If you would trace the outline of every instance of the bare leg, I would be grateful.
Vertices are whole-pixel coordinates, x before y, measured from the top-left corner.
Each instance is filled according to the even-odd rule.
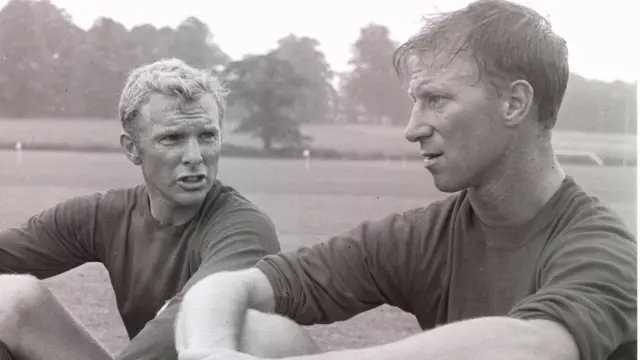
[[[82,325],[78,323],[46,287],[43,283],[34,277],[25,275],[0,275],[0,340],[6,344],[15,360],[82,360],[86,359],[105,360],[112,360],[111,356],[88,332]]]
[[[321,351],[317,344],[312,340],[304,329],[291,320],[281,316],[263,313],[253,310],[248,310],[246,317],[240,347],[240,351],[254,356],[266,358],[279,358],[320,353]]]

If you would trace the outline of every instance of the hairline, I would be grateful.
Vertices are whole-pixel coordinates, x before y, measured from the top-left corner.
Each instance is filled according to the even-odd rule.
[[[128,128],[123,129],[126,133],[130,135],[133,139],[138,140],[139,130],[137,125],[141,116],[144,116],[147,120],[151,120],[150,112],[149,108],[152,97],[161,97],[166,99],[168,104],[173,103],[178,105],[164,107],[163,111],[171,109],[180,111],[180,104],[189,104],[202,101],[207,96],[211,96],[214,103],[217,109],[217,128],[222,131],[223,127],[223,123],[224,109],[220,108],[225,104],[221,104],[222,101],[216,97],[216,94],[212,91],[205,91],[203,94],[196,98],[188,99],[183,96],[167,94],[156,90],[151,90],[147,95],[145,99],[139,103],[139,108],[135,115],[127,122]]]
[[[462,9],[436,14],[433,24],[426,16],[427,25],[394,50],[392,57],[393,66],[400,80],[407,81],[408,59],[412,56],[422,57],[424,53],[435,53],[448,49],[454,59],[461,51],[470,51],[478,66],[479,79],[494,88],[500,96],[514,81],[526,81],[534,90],[533,104],[539,121],[547,130],[555,126],[560,108],[567,88],[569,69],[567,62],[567,52],[566,41],[552,31],[550,21],[528,7],[503,0],[478,0]],[[487,25],[492,31],[496,31],[495,17],[507,13],[520,15],[521,19],[514,26],[526,24],[528,31],[522,35],[533,40],[536,49],[528,50],[519,49],[515,58],[510,58],[508,54],[496,54],[491,50],[477,46],[489,38],[475,37],[474,32]],[[507,46],[512,46],[517,39],[508,36],[496,41]],[[483,11],[487,11],[491,16],[478,20]],[[555,71],[551,73],[544,69],[550,66]],[[533,59],[527,59],[527,55],[531,55]],[[502,49],[491,46],[494,50]],[[490,4],[494,5],[493,11]]]
[[[485,58],[481,51],[473,52],[464,44],[453,48],[447,55],[449,57],[440,68],[446,68],[450,66],[453,61],[463,56],[470,62],[472,62],[476,67],[477,84],[482,84],[496,91],[497,95],[500,96],[502,91],[507,88],[508,84],[518,80],[529,81],[519,75],[517,79],[512,75],[500,70],[488,61],[483,61],[482,58]],[[394,66],[398,77],[405,81],[410,81],[414,73],[413,69],[419,66],[425,66],[425,55],[437,58],[444,52],[443,48],[439,50],[435,48],[427,49],[407,48],[399,60],[403,62],[397,66],[394,52]],[[413,66],[409,65],[411,57],[417,59]],[[446,44],[456,43],[456,41],[448,41]],[[445,44],[444,49],[448,48]],[[472,74],[467,75],[472,77]]]
[[[157,94],[180,100],[179,103],[198,101],[204,96],[208,94],[212,95],[218,108],[218,120],[221,128],[224,122],[226,111],[226,97],[228,90],[225,86],[223,80],[210,71],[193,67],[178,58],[168,58],[134,68],[129,74],[121,94],[118,109],[123,130],[127,133],[132,133],[133,125],[141,110],[150,100],[151,96]],[[169,81],[166,83],[157,77],[168,76]]]
[[[203,93],[200,97],[192,99],[187,99],[182,96],[169,95],[155,90],[150,92],[146,99],[140,103],[139,109],[134,117],[132,117],[128,123],[128,129],[123,129],[123,131],[129,135],[136,143],[139,139],[139,126],[140,117],[143,117],[148,120],[151,121],[150,108],[151,97],[162,97],[168,100],[168,103],[177,103],[178,106],[165,107],[163,110],[167,110],[172,109],[180,111],[180,104],[189,104],[200,101],[207,95],[211,96],[213,99],[213,103],[216,104],[217,110],[217,117],[218,123],[214,126],[222,132],[224,128],[224,122],[222,118],[224,110],[220,108],[219,100],[218,100],[213,92],[209,91]]]

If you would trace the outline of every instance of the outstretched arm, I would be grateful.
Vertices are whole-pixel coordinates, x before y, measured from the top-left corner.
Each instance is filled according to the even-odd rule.
[[[579,354],[575,343],[568,331],[558,324],[547,320],[520,320],[503,317],[486,317],[454,323],[412,336],[397,342],[369,348],[340,351],[302,357],[289,358],[288,360],[345,360],[360,359],[375,360],[420,359],[456,360],[468,359],[487,360],[505,359],[532,360],[579,360]],[[215,357],[210,357],[205,360],[215,360]]]
[[[382,360],[396,358],[475,359],[579,359],[586,360],[635,358],[637,336],[637,243],[635,238],[618,219],[610,215],[601,215],[584,221],[574,227],[548,248],[541,258],[539,273],[541,286],[538,291],[515,306],[507,316],[482,318],[450,324],[395,343],[374,348],[331,353],[307,357],[311,360],[328,360],[357,358]]]
[[[585,223],[575,227],[543,255],[539,271],[541,288],[534,294],[518,303],[508,316],[478,318],[442,326],[397,342],[376,347],[288,358],[292,360],[334,360],[371,359],[380,360],[406,358],[435,359],[605,359],[614,354],[635,353],[632,348],[637,337],[637,245],[634,237],[620,224],[608,218],[618,226]],[[339,294],[334,287],[327,291],[318,291],[318,284],[326,284],[331,281],[351,285],[341,274],[331,271],[336,252],[311,251],[305,251],[298,257],[288,257],[288,263],[296,269],[296,276],[289,275],[289,282],[295,282],[297,277],[314,278],[294,287],[280,285],[276,299],[276,307],[284,306],[291,315],[306,319],[317,319],[332,314],[325,309],[338,309],[335,302],[319,306],[319,313],[308,309],[317,307],[312,298],[324,297],[346,299],[354,295],[350,286],[338,287],[345,294]],[[265,280],[253,272],[248,275],[229,274],[228,278],[203,284],[203,290],[220,291],[216,304],[228,293],[235,294],[228,298],[230,305],[221,306],[197,321],[215,321],[213,330],[226,331],[227,340],[237,337],[242,312],[253,305],[269,310],[273,309],[273,296],[268,296]],[[204,349],[211,344],[210,355],[192,358],[209,360],[224,359],[246,360],[252,357],[223,349],[236,346],[233,342],[211,343],[208,336],[202,339]],[[287,268],[280,262],[271,267],[271,278],[281,282],[288,278],[273,276]],[[355,249],[344,252],[353,251],[347,259],[368,258]],[[199,310],[207,309],[207,302],[197,298]],[[282,289],[293,292],[295,296],[286,296],[282,302]],[[353,243],[342,238],[338,243],[345,244],[350,250]],[[299,267],[302,262],[310,262],[313,266]],[[182,333],[198,338],[197,331],[192,334],[187,331]],[[225,322],[232,324],[233,332],[229,332]],[[253,293],[258,293],[255,305],[252,299]],[[321,257],[328,259],[324,262],[314,262]],[[299,303],[309,301],[311,306]],[[322,250],[331,245],[315,248]],[[234,301],[241,305],[235,309]],[[195,310],[193,320],[199,316]],[[232,314],[223,314],[230,309]]]
[[[489,360],[503,359],[534,360],[580,360],[579,353],[575,342],[567,330],[557,323],[546,320],[521,320],[504,317],[487,317],[463,321],[439,327],[433,330],[421,333],[396,342],[368,348],[343,350],[318,354],[285,358],[287,360],[350,360],[357,359],[376,360],[421,359],[458,360],[468,359]],[[218,329],[201,327],[198,333],[189,333],[189,337],[202,335],[198,340],[199,344],[191,343],[180,352],[180,360],[251,360],[256,358],[226,349],[223,340],[216,343],[210,339],[220,339],[219,334],[207,333]],[[226,317],[219,322],[231,320],[236,322],[238,317]],[[197,324],[199,319],[192,318],[190,325]],[[183,336],[185,328],[179,328],[178,332]],[[221,282],[209,285],[228,285]],[[246,280],[253,276],[245,273]],[[260,280],[256,273],[253,281]],[[189,327],[188,330],[196,330],[196,327]]]
[[[254,269],[238,272],[216,274],[200,281],[186,295],[176,327],[177,341],[184,352],[195,349],[225,348],[237,350],[246,311],[252,309],[285,316],[301,325],[328,323],[344,320],[364,311],[386,303],[408,310],[406,292],[397,281],[391,281],[396,274],[408,281],[413,278],[411,274],[402,273],[408,263],[412,263],[418,258],[424,259],[429,257],[428,252],[416,251],[407,245],[416,235],[411,215],[394,214],[376,222],[366,222],[323,243],[288,253],[281,253],[263,258]]]

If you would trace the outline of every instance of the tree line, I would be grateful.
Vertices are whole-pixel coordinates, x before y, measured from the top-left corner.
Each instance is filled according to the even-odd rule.
[[[90,29],[84,30],[74,24],[69,14],[49,1],[11,0],[0,11],[0,118],[67,118],[114,119],[117,115],[116,107],[126,76],[134,67],[168,57],[177,57],[196,67],[209,68],[223,76],[231,90],[229,98],[229,118],[239,122],[238,131],[249,132],[262,139],[265,147],[271,147],[274,142],[293,144],[304,140],[299,130],[299,124],[319,123],[406,124],[410,111],[410,103],[404,87],[391,66],[391,55],[398,43],[390,37],[389,29],[382,25],[370,24],[362,28],[352,47],[349,71],[342,73],[334,71],[319,48],[320,44],[316,39],[291,34],[279,40],[273,49],[263,54],[249,55],[234,61],[215,43],[215,39],[207,25],[196,17],[187,18],[175,28],[140,25],[129,30],[114,19],[104,17],[97,20]],[[637,127],[636,85],[619,81],[610,83],[588,79],[572,73],[557,127],[566,130],[600,132],[635,132]]]

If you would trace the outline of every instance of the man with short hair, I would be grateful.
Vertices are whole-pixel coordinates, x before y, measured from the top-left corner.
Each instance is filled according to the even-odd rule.
[[[185,293],[195,282],[213,273],[248,268],[265,255],[277,252],[280,247],[273,224],[267,215],[242,195],[217,179],[226,91],[210,72],[193,68],[178,59],[167,59],[137,68],[130,74],[120,99],[119,111],[124,131],[120,142],[127,158],[142,169],[144,185],[69,199],[32,217],[20,227],[0,232],[0,275],[0,307],[0,347],[17,359],[99,360],[112,358],[63,307],[39,280],[59,274],[88,262],[101,262],[107,269],[114,289],[118,308],[131,342],[117,359],[176,359],[173,326],[179,305]]]
[[[560,166],[551,145],[551,134],[569,77],[566,42],[553,33],[547,20],[527,7],[500,0],[475,1],[463,9],[436,17],[394,53],[395,70],[409,78],[409,94],[414,104],[405,134],[408,141],[419,144],[425,168],[432,173],[436,188],[453,195],[425,207],[391,215],[376,221],[368,221],[323,243],[294,251],[267,256],[252,269],[214,274],[201,280],[186,293],[176,325],[176,346],[185,359],[256,359],[238,349],[245,336],[243,318],[256,311],[268,313],[274,321],[283,315],[302,325],[323,324],[345,320],[386,303],[415,315],[424,332],[391,344],[291,358],[315,360],[354,359],[542,359],[591,360],[635,358],[637,334],[637,240],[617,215],[596,198],[586,193]],[[276,325],[265,321],[263,326],[282,336]]]

